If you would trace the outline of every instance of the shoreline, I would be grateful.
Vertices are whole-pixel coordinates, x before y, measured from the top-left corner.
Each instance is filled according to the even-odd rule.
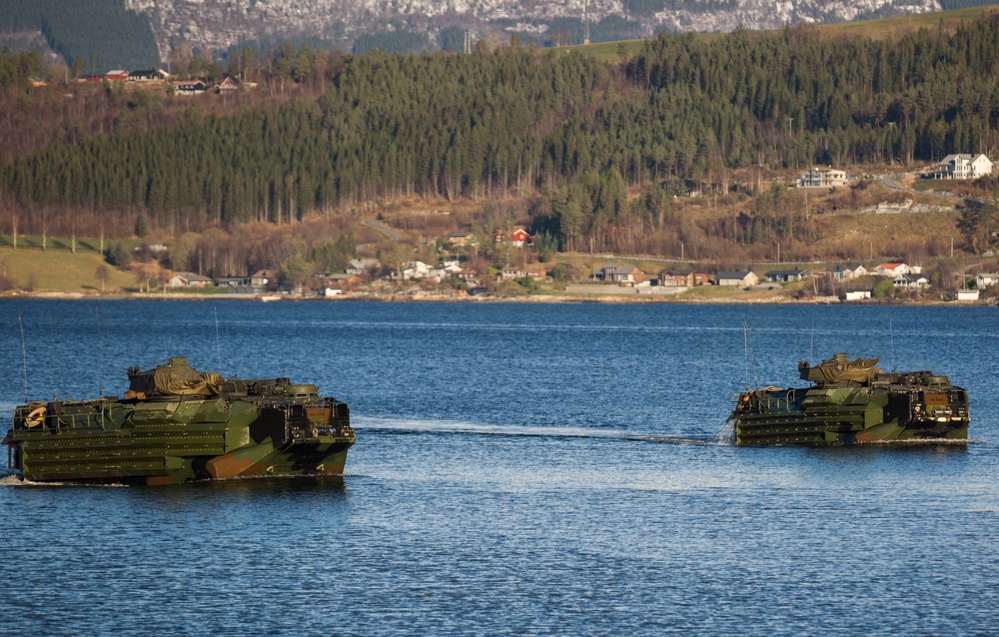
[[[848,301],[830,296],[797,299],[777,294],[740,297],[736,295],[714,297],[682,298],[676,295],[647,295],[606,293],[565,295],[553,294],[538,294],[518,296],[489,296],[447,295],[428,293],[347,294],[330,297],[311,297],[284,295],[233,294],[140,293],[92,294],[81,292],[61,292],[47,291],[25,292],[18,291],[0,294],[0,299],[83,300],[115,301],[138,300],[183,301],[241,301],[265,303],[272,302],[374,302],[402,303],[419,302],[454,303],[519,303],[629,305],[659,304],[694,305],[840,305],[863,306],[909,306],[994,307],[997,302],[990,300],[968,301],[933,299],[914,300],[910,299]]]

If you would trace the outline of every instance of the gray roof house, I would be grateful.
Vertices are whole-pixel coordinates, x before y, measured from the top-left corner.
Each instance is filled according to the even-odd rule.
[[[784,282],[801,281],[805,279],[810,275],[810,271],[806,269],[784,269],[782,270],[773,270],[766,273],[766,280],[772,282]]]
[[[845,280],[854,279],[868,274],[868,271],[861,265],[836,265],[828,271],[829,276],[836,280]]]
[[[716,284],[722,286],[738,286],[747,287],[755,285],[759,282],[759,277],[751,271],[719,271],[716,277]]]

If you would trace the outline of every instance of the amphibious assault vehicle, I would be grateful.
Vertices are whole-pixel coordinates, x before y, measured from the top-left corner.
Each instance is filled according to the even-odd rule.
[[[8,446],[8,465],[30,481],[115,483],[160,485],[205,479],[221,479],[271,475],[342,474],[348,449],[355,441],[347,405],[333,398],[319,396],[316,384],[292,384],[288,378],[245,380],[224,377],[212,372],[199,373],[182,357],[174,357],[166,364],[147,371],[128,369],[129,388],[122,398],[105,397],[79,402],[68,401],[32,402],[15,408],[12,427],[2,442]]]
[[[811,387],[786,389],[770,387],[746,391],[737,395],[731,418],[734,423],[736,445],[748,446],[785,445],[828,446],[862,442],[932,439],[967,439],[969,416],[966,390],[950,384],[948,377],[934,374],[928,371],[886,373],[876,367],[878,358],[849,360],[846,354],[837,354],[813,366],[806,361],[799,362],[800,378],[815,383]]]

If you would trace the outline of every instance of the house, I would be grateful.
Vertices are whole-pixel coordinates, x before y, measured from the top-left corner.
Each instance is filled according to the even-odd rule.
[[[226,277],[216,277],[215,281],[216,285],[231,288],[240,288],[249,284],[247,277],[238,277],[228,276]]]
[[[239,89],[240,84],[237,79],[227,76],[223,81],[215,86],[215,91],[221,93],[234,91]]]
[[[280,278],[280,274],[278,270],[268,269],[262,269],[251,275],[250,280],[250,286],[257,289],[266,288],[276,288]]]
[[[716,277],[716,284],[720,286],[732,286],[749,287],[759,283],[759,277],[751,271],[719,271]]]
[[[945,157],[937,164],[933,173],[934,178],[941,179],[972,179],[991,174],[993,167],[993,162],[983,154],[950,154]]]
[[[345,273],[350,275],[361,276],[370,273],[375,270],[381,268],[381,264],[377,259],[363,258],[357,258],[348,262],[344,269]]]
[[[190,272],[177,272],[169,280],[167,284],[169,288],[184,288],[188,287],[195,288],[201,288],[215,285],[215,281],[208,277]]]
[[[657,275],[660,286],[679,287],[691,287],[709,284],[709,276],[705,273],[695,271],[687,269],[663,269]]]
[[[196,80],[174,80],[171,85],[176,95],[197,95],[205,92],[208,88],[204,81]]]
[[[635,265],[625,264],[610,264],[593,272],[593,277],[597,280],[605,282],[614,283],[624,286],[633,286],[645,282],[645,275],[643,271]]]
[[[402,265],[401,277],[403,281],[412,280],[421,280],[431,278],[434,273],[433,267],[420,261],[411,261]],[[400,274],[397,270],[392,273],[392,278],[399,278]]]
[[[468,232],[466,233],[457,233],[449,235],[447,243],[453,246],[458,246],[473,245],[477,244],[474,233]]]
[[[956,301],[975,301],[979,300],[980,296],[980,290],[974,289],[976,290],[958,290],[956,293]]]
[[[104,77],[110,81],[124,81],[128,79],[129,75],[128,71],[118,69],[120,70],[113,70],[106,73]]]
[[[856,301],[871,298],[871,290],[855,290],[851,291],[847,291],[845,294],[844,300],[849,301]]]
[[[164,71],[155,69],[147,69],[145,70],[136,70],[128,73],[128,81],[152,81],[165,79],[170,75]]]
[[[511,268],[505,268],[499,276],[499,280],[533,279],[531,280],[541,281],[545,279],[547,273],[545,269],[542,269],[538,271],[528,271]]]
[[[909,289],[921,289],[929,287],[929,279],[922,275],[917,275],[905,274],[897,277],[893,280],[893,284],[897,287]]]
[[[832,168],[824,169],[815,167],[803,173],[801,177],[796,180],[796,187],[835,187],[847,184],[847,177],[845,171],[830,169]]]
[[[522,247],[527,243],[533,243],[533,237],[522,228],[517,228],[510,231],[499,230],[496,232],[495,239],[496,242],[507,242],[516,247]]]
[[[325,287],[338,289],[342,290],[347,289],[352,289],[363,282],[357,275],[351,274],[332,274],[334,275],[322,276],[318,275],[316,276],[324,281]]]
[[[987,288],[999,283],[999,273],[979,273],[976,278],[976,284],[977,288],[982,289]]]
[[[838,281],[855,279],[867,275],[868,271],[861,265],[838,265],[828,270],[828,275]]]
[[[874,276],[889,277],[895,277],[907,274],[917,274],[921,273],[921,266],[910,266],[904,263],[881,263],[873,271]]]
[[[458,260],[446,260],[437,264],[434,268],[436,278],[441,281],[449,277],[459,275],[463,270]]]
[[[785,282],[802,281],[810,276],[810,271],[805,269],[785,269],[783,270],[776,270],[768,271],[765,275],[767,281],[774,282]]]

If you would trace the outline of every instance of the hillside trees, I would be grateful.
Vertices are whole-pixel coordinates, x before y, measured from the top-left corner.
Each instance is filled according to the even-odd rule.
[[[117,115],[113,134],[68,133],[65,140],[0,165],[0,188],[29,211],[21,228],[34,233],[43,220],[30,210],[98,209],[129,217],[128,228],[144,213],[150,227],[177,235],[211,225],[232,229],[245,224],[296,224],[309,217],[403,196],[481,199],[543,192],[555,227],[546,226],[565,249],[630,249],[657,231],[668,242],[696,229],[673,217],[657,186],[676,177],[726,182],[728,171],[744,167],[801,168],[816,163],[933,161],[950,152],[994,152],[999,145],[999,15],[992,14],[959,28],[954,34],[922,30],[893,42],[855,38],[825,39],[806,26],[765,33],[736,32],[720,38],[660,35],[618,68],[574,52],[543,51],[517,44],[493,52],[480,46],[470,55],[440,54],[398,55],[375,50],[359,56],[284,45],[263,56],[269,67],[255,72],[273,86],[281,81],[325,87],[319,99],[277,101],[225,115],[204,114],[196,101],[174,127],[156,127],[159,100],[135,95],[127,115]],[[730,239],[751,242],[808,238],[811,229],[777,197],[766,194],[742,222],[722,224]],[[624,201],[627,188],[647,192],[638,204]],[[108,109],[123,98],[107,95]],[[0,55],[0,69],[15,62]]]

